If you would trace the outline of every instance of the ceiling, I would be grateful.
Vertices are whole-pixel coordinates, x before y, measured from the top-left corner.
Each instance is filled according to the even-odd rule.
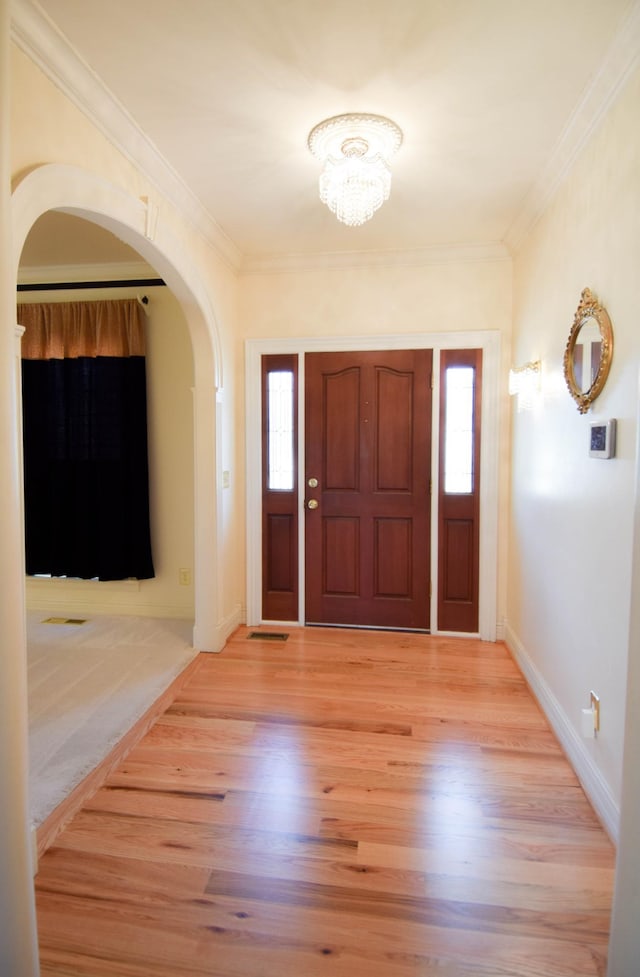
[[[639,0],[322,0],[99,0],[18,0],[45,14],[121,105],[244,258],[341,252],[392,251],[514,243],[537,198],[542,196],[597,116],[597,102],[606,100],[606,68]],[[319,165],[307,149],[307,133],[321,119],[344,112],[369,112],[390,116],[403,130],[404,143],[394,159],[391,197],[365,226],[342,226],[317,197]]]

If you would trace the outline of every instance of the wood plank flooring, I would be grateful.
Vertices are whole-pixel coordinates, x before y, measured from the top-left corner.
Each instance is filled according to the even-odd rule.
[[[43,977],[400,977],[592,977],[605,974],[615,852],[504,645],[412,634],[312,628],[290,630],[288,641],[252,640],[242,627],[220,655],[200,655],[197,668],[168,709],[71,822],[41,859],[36,891]]]

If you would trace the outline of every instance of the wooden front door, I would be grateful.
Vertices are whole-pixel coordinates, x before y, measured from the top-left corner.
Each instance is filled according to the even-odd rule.
[[[306,358],[305,489],[305,539],[306,623],[416,629],[429,630],[430,550],[431,392],[432,350],[405,350],[401,351],[308,354]]]

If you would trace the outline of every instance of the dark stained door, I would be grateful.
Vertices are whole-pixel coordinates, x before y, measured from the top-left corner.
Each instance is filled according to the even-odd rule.
[[[306,619],[308,623],[415,629],[429,629],[430,549],[431,389],[432,352],[428,350],[308,354],[305,359],[306,387],[305,423]]]

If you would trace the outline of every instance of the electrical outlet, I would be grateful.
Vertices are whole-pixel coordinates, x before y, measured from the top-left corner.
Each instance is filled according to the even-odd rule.
[[[182,586],[191,586],[191,570],[188,568],[180,568],[179,571],[179,584]]]

